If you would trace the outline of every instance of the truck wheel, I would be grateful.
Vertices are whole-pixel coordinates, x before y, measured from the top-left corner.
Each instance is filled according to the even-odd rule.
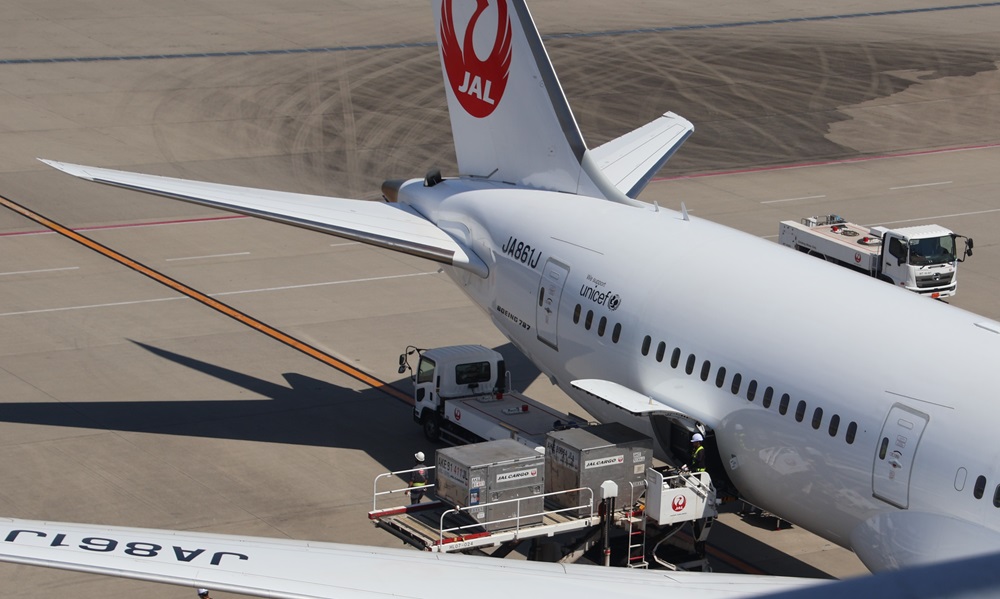
[[[440,416],[436,413],[431,412],[431,413],[426,414],[422,420],[423,431],[427,439],[433,442],[439,441],[441,434],[441,427]]]

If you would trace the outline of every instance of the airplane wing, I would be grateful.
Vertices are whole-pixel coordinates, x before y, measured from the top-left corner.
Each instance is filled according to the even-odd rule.
[[[697,411],[697,402],[684,402],[672,400],[672,396],[697,397],[696,395],[682,392],[678,393],[676,389],[669,390],[656,399],[650,396],[644,395],[615,382],[601,379],[578,379],[570,382],[571,386],[634,415],[639,416],[665,415],[682,423],[690,430],[703,430],[702,425],[714,428],[718,423],[718,419],[710,413]]]
[[[541,596],[622,598],[627,599],[675,591],[670,595],[706,599],[743,597],[821,584],[825,581],[776,577],[690,572],[651,571],[569,564],[544,563],[304,541],[10,519],[0,518],[0,561],[39,566],[280,599],[374,599],[385,597],[420,599],[447,599],[472,596],[482,599]]]
[[[693,132],[694,127],[692,123],[672,112],[668,112],[657,119],[620,137],[591,150],[591,154],[602,171],[615,186],[629,197],[636,198],[650,180]]]
[[[219,184],[85,166],[41,159],[45,164],[82,179],[262,218],[334,235],[406,253],[468,270],[485,277],[489,272],[484,262],[442,230],[408,206],[396,204],[302,194]]]

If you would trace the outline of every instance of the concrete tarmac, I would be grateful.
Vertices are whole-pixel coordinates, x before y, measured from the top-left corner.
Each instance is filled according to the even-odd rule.
[[[431,12],[425,3],[390,0],[149,2],[0,0],[0,193],[279,328],[381,379],[408,390],[395,368],[403,347],[479,343],[505,350],[521,389],[564,410],[579,410],[520,359],[479,311],[429,262],[344,240],[74,180],[35,161],[36,157],[228,183],[348,197],[376,198],[381,180],[455,170]],[[697,130],[641,198],[773,239],[780,220],[833,212],[864,224],[941,224],[977,240],[975,256],[962,266],[956,305],[1000,320],[1000,172],[1000,5],[958,8],[927,0],[886,0],[870,15],[870,3],[764,2],[574,2],[530,2],[546,43],[584,134],[593,147],[673,109],[695,123]],[[431,451],[404,404],[4,209],[0,214],[0,515],[16,517],[398,546],[398,541],[367,523],[372,480],[378,472],[408,468],[414,450]],[[710,543],[766,573],[847,577],[866,571],[852,554],[795,528],[774,531],[772,522],[726,514]],[[136,595],[155,599],[193,596],[187,589],[24,567],[0,566],[1,596],[89,598]],[[840,326],[836,314],[816,314],[816,326]],[[733,268],[758,267],[763,278],[782,275],[734,258]]]

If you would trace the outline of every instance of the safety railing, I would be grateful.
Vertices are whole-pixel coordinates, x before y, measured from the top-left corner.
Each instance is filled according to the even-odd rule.
[[[535,519],[567,512],[577,512],[573,518],[595,517],[593,490],[587,487],[577,488],[506,500],[448,509],[440,516],[439,539],[438,544],[444,544],[451,541],[445,539],[445,534],[452,534],[465,538],[461,531],[473,529],[478,529],[477,534],[490,534],[479,532],[484,528],[488,530],[502,524],[512,522],[514,526],[504,528],[501,532],[508,534],[512,533],[516,535],[523,528],[522,521],[531,519],[531,526],[536,524]],[[451,515],[466,513],[476,510],[494,509],[510,503],[516,504],[514,516],[482,521],[446,528],[444,524],[446,518]],[[543,506],[546,498],[568,494],[580,492],[581,501],[579,505],[546,510],[525,514],[521,513],[523,503],[529,501],[536,501],[541,497]],[[589,515],[580,516],[580,511],[589,508]],[[587,501],[582,501],[583,497],[587,497]]]
[[[677,470],[675,474],[663,477],[665,483],[674,488],[683,487],[689,488],[697,494],[704,500],[714,493],[710,476],[705,472],[690,472],[682,470]]]
[[[379,474],[374,480],[373,485],[373,511],[378,510],[378,506],[379,498],[396,494],[401,493],[405,494],[415,488],[408,486],[380,491],[379,486],[381,480],[393,477],[401,477],[419,470],[432,471],[437,467],[434,466],[425,466],[425,467]],[[419,489],[425,491],[432,489],[437,485],[428,483],[430,484],[421,485]]]

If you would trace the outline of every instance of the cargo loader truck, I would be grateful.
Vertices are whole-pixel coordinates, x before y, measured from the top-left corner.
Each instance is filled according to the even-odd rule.
[[[542,553],[558,544],[558,561],[573,562],[595,547],[604,545],[607,565],[610,528],[621,529],[626,539],[626,554],[619,560],[629,567],[649,568],[651,562],[670,569],[708,569],[703,546],[718,513],[716,490],[707,472],[689,473],[666,466],[653,467],[653,440],[618,423],[594,424],[579,416],[564,414],[512,390],[502,354],[477,344],[424,349],[409,346],[399,357],[399,374],[410,371],[414,387],[414,418],[430,441],[444,440],[456,446],[438,450],[429,491],[436,500],[410,505],[397,505],[410,470],[382,473],[374,480],[371,522],[407,543],[425,551],[477,553],[492,547],[494,558],[508,555],[522,539],[533,539]],[[675,534],[687,526],[692,532],[687,536]],[[415,372],[410,366],[409,357],[417,358]]]
[[[432,441],[442,440],[454,444],[472,443],[505,439],[513,439],[531,448],[544,447],[548,431],[587,425],[586,419],[562,413],[510,389],[509,376],[501,353],[479,345],[460,345],[425,350],[410,346],[399,357],[399,374],[410,370],[414,388],[413,419],[422,427],[426,437]],[[418,359],[415,373],[410,367],[408,358],[415,355]]]
[[[955,295],[957,288],[957,264],[972,255],[973,240],[938,225],[925,225],[893,229],[880,226],[871,228],[851,223],[836,215],[806,217],[799,222],[782,220],[779,227],[779,242],[783,245],[866,274],[917,293],[939,299]],[[964,250],[959,254],[958,239],[964,239]]]

